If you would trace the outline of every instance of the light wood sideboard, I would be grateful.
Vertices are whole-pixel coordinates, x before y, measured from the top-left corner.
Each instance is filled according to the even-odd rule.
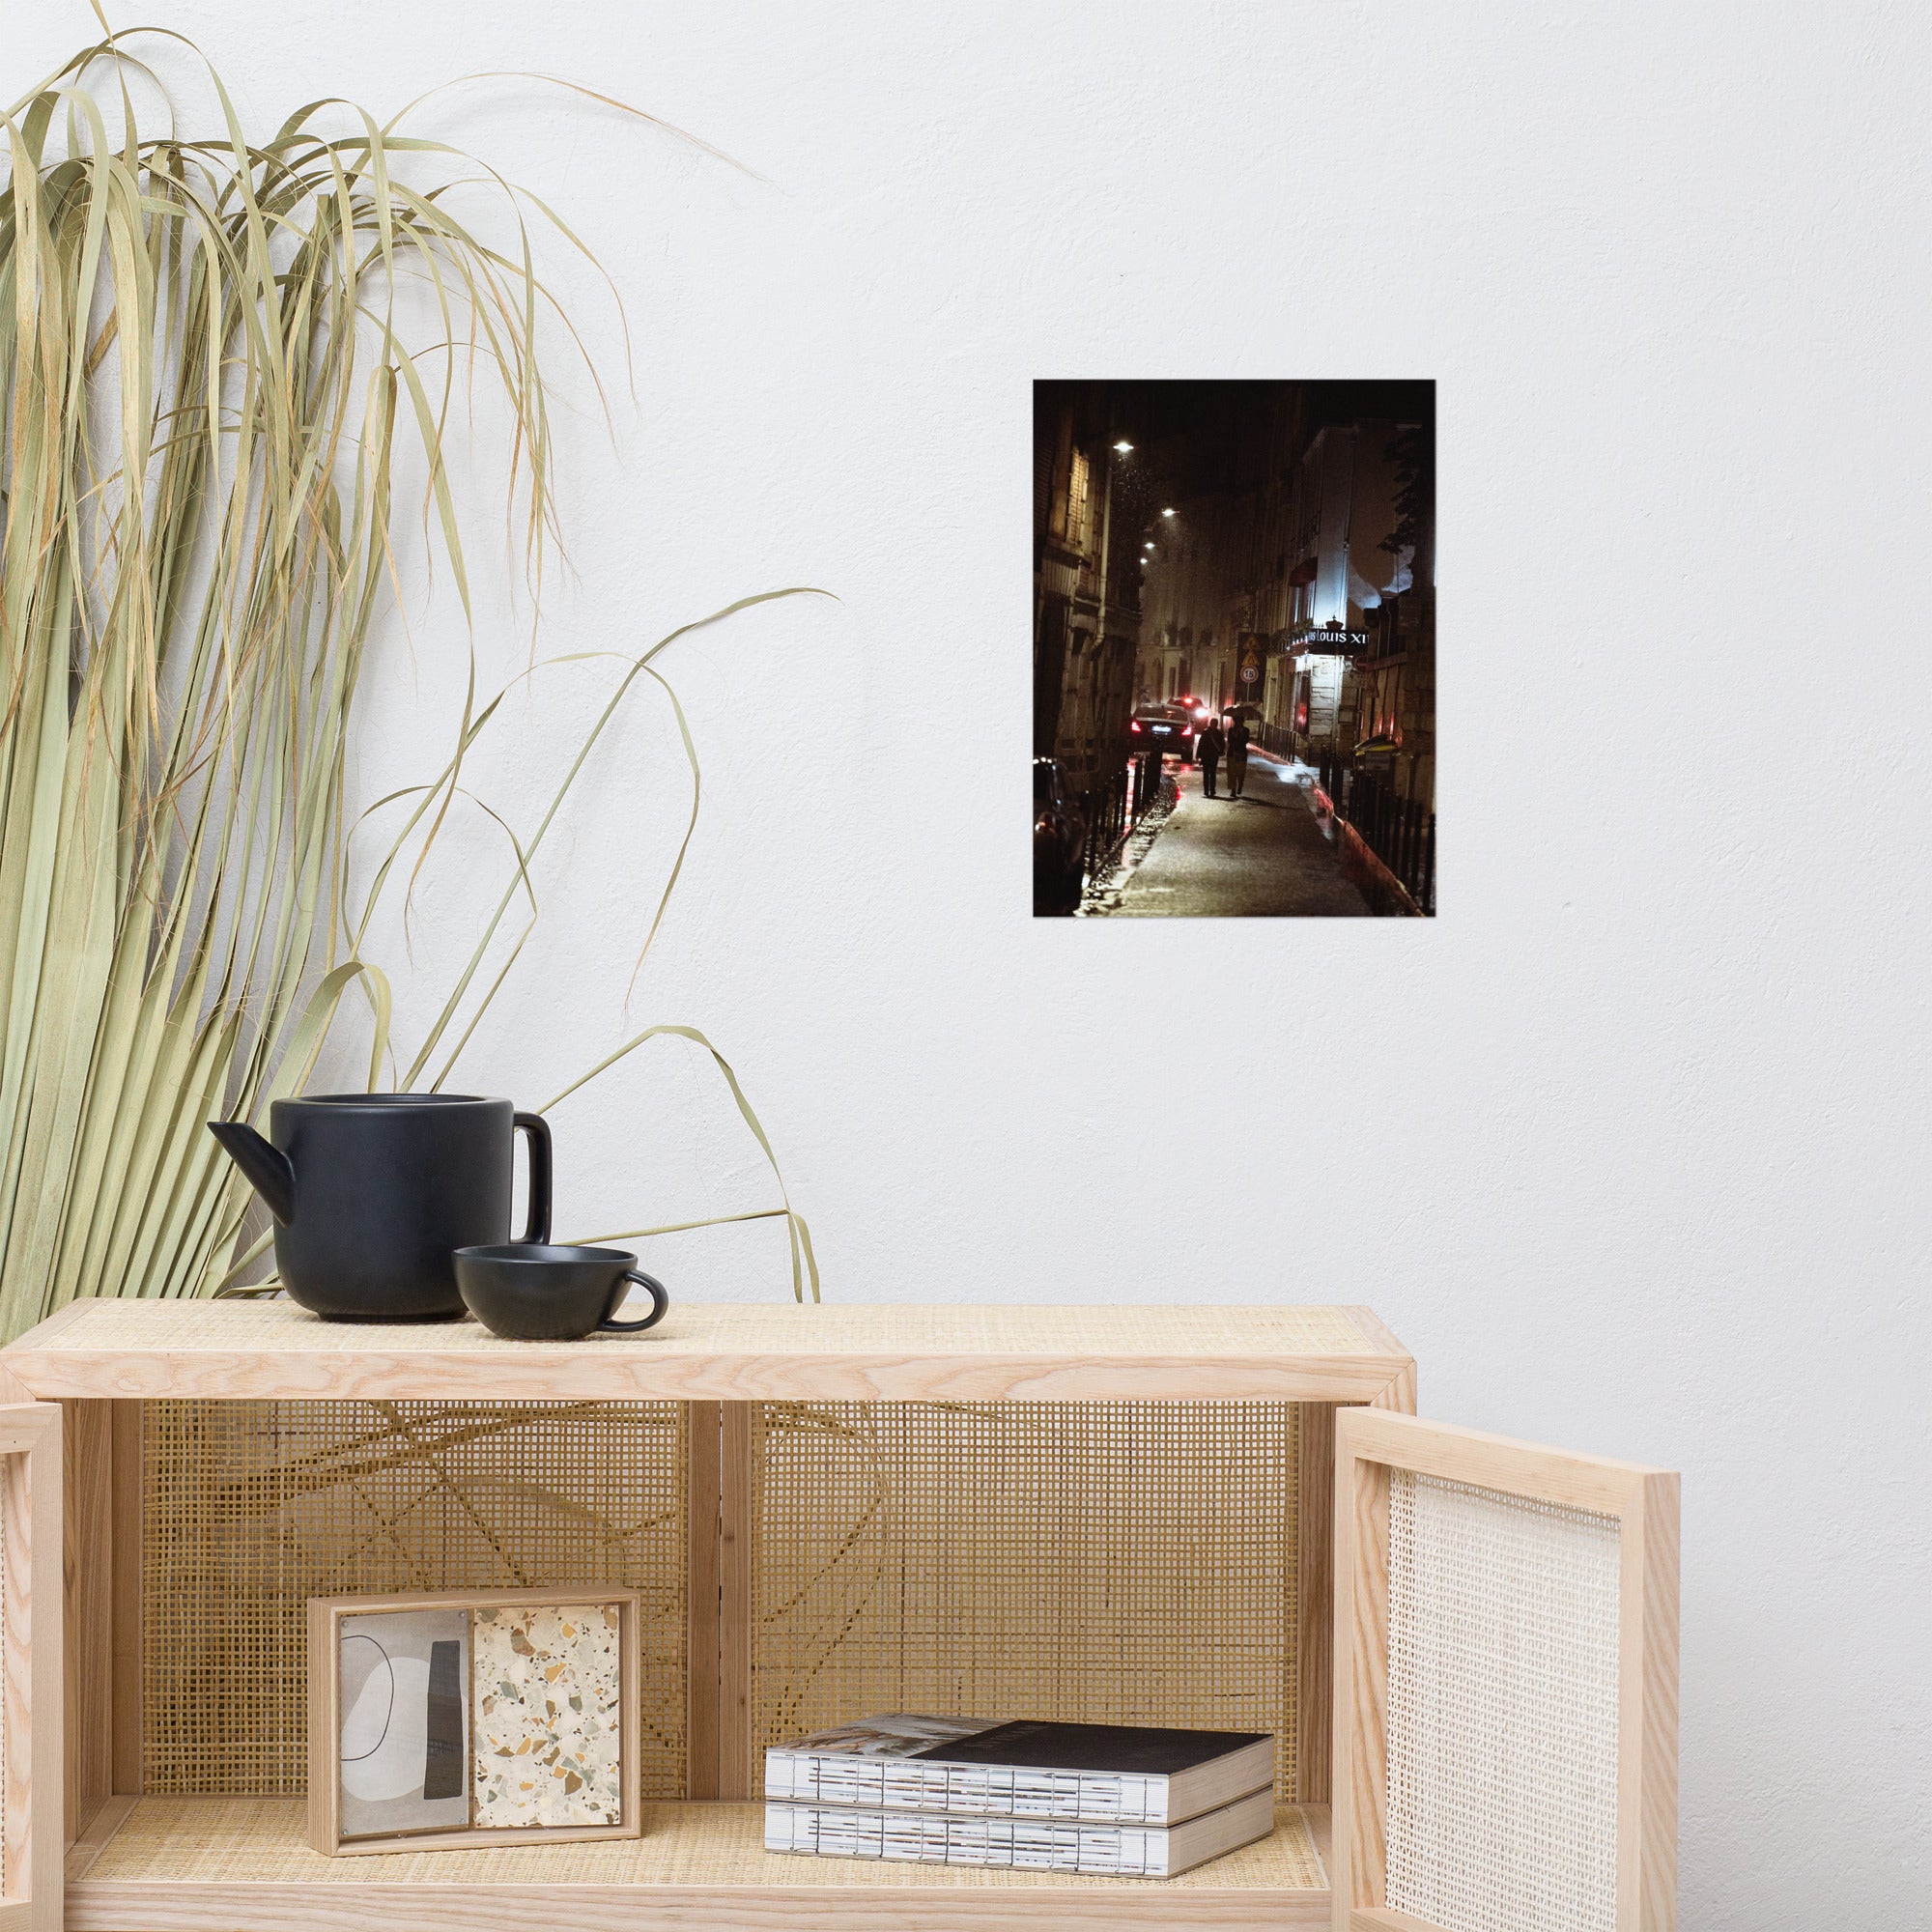
[[[75,1302],[0,1353],[0,1496],[7,1540],[5,1875],[0,1932],[350,1932],[400,1914],[465,1932],[526,1926],[547,1912],[578,1932],[664,1924],[726,1932],[1079,1926],[1411,1928],[1380,1890],[1386,1817],[1359,1787],[1387,1767],[1334,1725],[1386,1723],[1387,1680],[1373,1669],[1375,1561],[1387,1562],[1386,1494],[1362,1473],[1396,1438],[1378,1435],[1337,1459],[1337,1411],[1375,1410],[1414,1431],[1415,1363],[1368,1309],[715,1305],[677,1307],[648,1337],[556,1345],[500,1343],[470,1324],[326,1325],[285,1302]],[[286,1632],[311,1577],[343,1588],[635,1581],[628,1563],[657,1594],[652,1776],[639,1840],[329,1859],[307,1849],[295,1776]],[[1152,1719],[1172,1703],[1282,1734],[1274,1838],[1168,1882],[774,1857],[761,1849],[760,1753],[789,1719],[933,1707],[949,1688],[959,1699],[1058,1699],[985,1713]],[[1675,1481],[1648,1471],[1634,1668],[1669,1680],[1669,1745],[1674,1750]],[[1616,1932],[1665,1932],[1661,1835],[1675,1812],[1661,1690],[1628,1794],[1649,1820]],[[1357,1783],[1345,1804],[1365,1846],[1330,1842],[1331,1766]],[[362,1582],[352,1562],[363,1531],[384,1576]],[[246,1655],[251,1636],[281,1657],[271,1683]],[[181,1686],[200,1672],[214,1715],[191,1707]],[[49,1520],[63,1523],[61,1563],[44,1560]],[[1337,1539],[1338,1482],[1351,1520]]]

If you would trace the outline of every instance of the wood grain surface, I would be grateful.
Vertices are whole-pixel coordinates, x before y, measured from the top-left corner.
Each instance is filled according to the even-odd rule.
[[[40,1398],[618,1400],[1298,1400],[1412,1406],[1412,1364],[1366,1311],[1324,1307],[1158,1308],[741,1304],[677,1307],[646,1336],[554,1344],[502,1342],[471,1322],[389,1325],[327,1323],[287,1302],[93,1300],[74,1303],[0,1352],[0,1366]]]

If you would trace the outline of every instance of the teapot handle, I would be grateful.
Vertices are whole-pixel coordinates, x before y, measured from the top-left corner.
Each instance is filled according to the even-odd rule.
[[[552,1222],[552,1147],[548,1124],[540,1114],[520,1112],[514,1113],[514,1130],[523,1132],[528,1136],[528,1180],[526,1228],[519,1239],[523,1244],[547,1244],[551,1241]]]

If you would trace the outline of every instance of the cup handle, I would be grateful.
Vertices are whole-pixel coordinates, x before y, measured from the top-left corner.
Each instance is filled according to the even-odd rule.
[[[639,1320],[619,1322],[609,1314],[598,1324],[600,1330],[620,1333],[639,1332],[656,1324],[668,1310],[668,1294],[663,1284],[650,1275],[635,1269],[626,1271],[619,1282],[634,1282],[645,1288],[652,1297],[654,1305],[651,1314]],[[617,1306],[617,1297],[613,1295],[611,1307]]]

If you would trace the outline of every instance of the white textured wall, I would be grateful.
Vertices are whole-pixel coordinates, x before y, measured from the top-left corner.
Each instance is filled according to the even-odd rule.
[[[1683,1923],[1738,1932],[1932,1922],[1926,1448],[1926,638],[1925,16],[1874,6],[955,6],[595,0],[180,0],[169,18],[218,54],[254,127],[336,92],[384,111],[466,70],[546,70],[624,96],[742,157],[763,187],[595,107],[501,81],[442,98],[424,121],[551,197],[611,267],[633,320],[639,402],[567,430],[561,455],[577,582],[554,587],[542,648],[624,647],[751,589],[815,582],[844,601],[755,613],[679,648],[673,664],[706,755],[707,815],[633,1015],[705,1027],[743,1069],[841,1298],[1368,1300],[1415,1350],[1427,1413],[1685,1469]],[[1036,376],[1437,376],[1442,386],[1441,917],[1433,923],[1033,923],[1023,781],[1029,696],[1028,384]],[[531,972],[467,1070],[469,1084],[536,1100],[622,1036],[622,987],[680,801],[674,739],[642,703],[556,849]],[[761,1203],[765,1187],[726,1103],[674,1044],[558,1112],[565,1227],[583,1233]],[[440,593],[386,630],[357,782],[370,792],[434,764],[462,639]],[[783,1287],[770,1227],[657,1247],[678,1293],[769,1297]],[[479,776],[525,825],[587,686],[526,708]],[[481,858],[424,891],[406,1013],[455,945]],[[88,30],[78,0],[9,20],[9,95]],[[484,659],[500,672],[528,646],[488,559]],[[572,279],[607,368],[614,330]]]

